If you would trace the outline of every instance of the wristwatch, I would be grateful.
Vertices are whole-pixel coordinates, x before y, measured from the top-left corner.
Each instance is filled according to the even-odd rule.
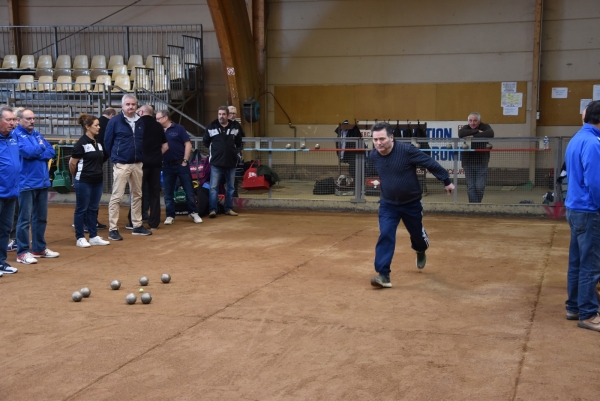
[[[183,159],[183,162],[187,164],[189,162],[188,159]]]

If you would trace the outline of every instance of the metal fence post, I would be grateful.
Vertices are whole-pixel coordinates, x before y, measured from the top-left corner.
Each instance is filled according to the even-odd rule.
[[[126,26],[125,48],[125,56],[127,61],[129,60],[130,56],[130,27],[128,26]]]
[[[53,30],[54,41],[53,46],[53,53],[54,61],[55,63],[58,57],[58,36],[57,31],[58,33],[58,27],[54,25]]]

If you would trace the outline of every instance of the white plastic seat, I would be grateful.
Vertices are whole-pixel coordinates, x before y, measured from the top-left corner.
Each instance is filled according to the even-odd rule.
[[[67,68],[58,68],[54,70],[54,74],[53,75],[55,79],[62,76],[69,76],[69,78],[72,74],[72,70]]]
[[[91,74],[89,69],[73,69],[72,72],[72,77],[76,79],[77,77],[82,76],[88,76],[88,78]]]
[[[133,88],[142,88],[146,90],[150,90],[150,81],[149,76],[144,74],[140,74],[134,82],[133,84]]]
[[[19,91],[33,91],[35,86],[34,81],[34,76],[30,75],[23,75],[19,77],[19,83],[16,90]]]
[[[35,60],[33,55],[23,55],[18,69],[21,70],[31,70],[35,69]]]
[[[5,55],[4,59],[3,59],[1,71],[2,70],[18,69],[18,59],[16,55]]]
[[[68,55],[59,55],[56,61],[55,68],[60,69],[70,69],[71,67],[71,57]]]
[[[35,74],[35,78],[37,79],[43,76],[53,76],[54,74],[54,70],[51,68],[37,68]]]
[[[56,82],[56,91],[71,91],[72,89],[72,78],[69,76],[58,76]]]
[[[143,67],[145,66],[141,55],[131,55],[129,59],[127,64],[128,70],[132,70],[137,66]]]
[[[152,54],[147,57],[145,66],[148,68],[153,68],[153,66],[158,65],[162,65],[161,59],[153,56],[160,56],[157,54]]]
[[[92,92],[102,92],[103,90],[102,85],[104,85],[104,90],[108,91],[110,86],[111,86],[111,76],[107,75],[101,75],[96,78],[95,86]]]
[[[103,55],[96,55],[92,57],[91,65],[91,69],[106,69],[107,67],[106,61],[106,57]]]
[[[154,90],[155,92],[166,91],[169,87],[169,83],[166,75],[164,74],[155,74],[154,79]]]
[[[191,63],[196,64],[197,62],[195,54],[185,54],[184,59],[186,64],[187,63]]]
[[[87,92],[91,91],[92,87],[90,76],[83,75],[76,77],[75,83],[73,86],[73,92]]]
[[[114,84],[115,88],[112,89],[112,92],[120,92],[120,90],[115,86],[117,86],[122,89],[129,92],[131,91],[131,82],[128,75],[118,75],[115,77]]]
[[[41,55],[38,60],[37,67],[39,69],[51,69],[53,68],[53,64],[52,57],[49,55]]]
[[[135,67],[131,69],[130,78],[131,81],[136,81],[137,77],[138,74],[146,76],[147,75],[144,69],[142,68],[145,68],[142,64],[142,66],[133,66]]]
[[[169,54],[170,64],[180,64],[180,58],[178,54]]]
[[[92,69],[90,73],[91,80],[94,81],[96,80],[98,76],[103,75],[108,75],[108,71],[106,68],[102,68],[100,69]]]
[[[170,67],[170,76],[171,80],[180,79],[183,77],[182,65],[180,64],[171,64]]]
[[[115,81],[117,76],[122,75],[127,75],[127,66],[120,64],[122,65],[115,65],[113,68],[112,77],[110,78],[114,81]]]
[[[89,67],[89,60],[87,55],[77,55],[74,60],[73,63],[73,68],[76,69],[88,69]]]
[[[108,67],[109,71],[110,69],[114,69],[115,66],[120,65],[124,65],[124,60],[122,55],[112,55],[109,60],[107,69]]]
[[[49,91],[53,90],[54,87],[53,78],[52,76],[42,76],[38,78],[37,90],[40,91]]]

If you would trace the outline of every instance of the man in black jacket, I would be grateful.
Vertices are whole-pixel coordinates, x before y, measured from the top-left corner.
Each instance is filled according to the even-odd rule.
[[[218,110],[218,119],[213,121],[207,128],[203,138],[203,143],[209,150],[209,159],[211,167],[210,191],[209,204],[209,218],[215,218],[217,213],[218,186],[220,181],[224,176],[226,182],[225,215],[234,216],[238,215],[233,209],[233,198],[234,190],[235,172],[238,160],[238,153],[242,146],[242,137],[239,129],[228,118],[229,112],[227,106],[221,106]]]
[[[465,172],[465,176],[467,185],[467,192],[470,203],[481,203],[487,181],[488,171],[488,165],[491,154],[487,151],[481,152],[463,152],[462,159],[462,165]],[[481,117],[479,113],[473,112],[468,117],[468,125],[463,126],[458,133],[459,138],[464,138],[468,137],[477,138],[494,138],[494,132],[490,126],[481,122]],[[472,149],[486,149],[488,142],[471,142]]]

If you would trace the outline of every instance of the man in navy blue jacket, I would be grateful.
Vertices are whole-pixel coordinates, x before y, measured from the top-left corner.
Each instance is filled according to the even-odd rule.
[[[0,277],[4,274],[9,274],[16,273],[17,269],[11,266],[6,262],[7,254],[7,247],[11,229],[15,206],[19,195],[19,182],[20,164],[18,142],[12,131],[16,123],[16,118],[11,108],[3,105],[0,109],[0,177],[3,177],[0,181]]]
[[[379,175],[381,183],[380,205],[378,213],[379,217],[380,236],[376,245],[376,250],[374,266],[378,275],[371,279],[372,287],[387,288],[393,287],[390,280],[391,265],[396,245],[396,231],[401,219],[410,235],[412,247],[417,253],[416,264],[417,268],[424,269],[426,262],[425,250],[429,247],[429,241],[422,222],[423,210],[421,202],[421,188],[416,172],[417,166],[425,166],[435,177],[444,182],[446,193],[451,194],[454,190],[454,186],[450,181],[448,171],[427,154],[409,144],[394,141],[393,129],[388,123],[376,123],[371,130],[374,147],[369,156],[373,163]]]
[[[51,185],[48,168],[48,161],[55,156],[55,151],[51,144],[46,141],[39,132],[34,129],[36,117],[32,110],[24,109],[17,112],[19,124],[14,130],[14,134],[18,139],[21,164],[19,191],[19,213],[16,232],[17,240],[17,262],[25,264],[36,264],[39,258],[55,258],[59,256],[58,252],[52,251],[46,247],[45,232],[47,224],[48,206],[48,189]],[[31,224],[31,238],[32,247],[30,251],[30,222]]]
[[[123,239],[118,230],[118,223],[120,208],[127,182],[129,183],[131,196],[131,218],[133,226],[132,235],[149,235],[153,234],[142,225],[142,216],[141,211],[142,207],[143,151],[143,142],[144,124],[136,112],[138,106],[136,97],[130,94],[125,94],[122,99],[122,111],[109,121],[105,133],[104,146],[113,164],[113,184],[111,197],[109,203],[109,238],[115,242]]]
[[[567,286],[568,298],[566,302],[566,320],[578,320],[578,327],[596,331],[600,331],[599,303],[596,293],[596,288],[600,275],[600,162],[600,101],[593,101],[586,107],[583,127],[574,135],[567,147],[565,155],[566,167],[569,182],[565,204],[567,211],[567,217],[571,230],[567,279]]]

